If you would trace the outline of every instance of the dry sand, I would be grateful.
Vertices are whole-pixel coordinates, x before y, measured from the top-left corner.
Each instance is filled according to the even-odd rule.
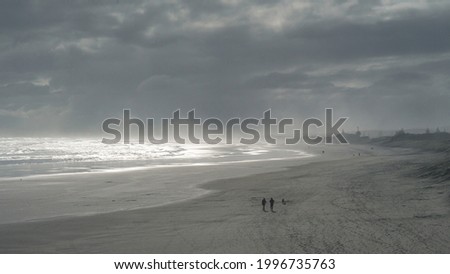
[[[408,150],[361,147],[348,147],[342,157],[329,157],[321,155],[310,161],[301,161],[303,164],[279,171],[231,179],[220,180],[201,185],[211,193],[195,199],[163,206],[98,214],[89,216],[76,216],[0,225],[0,252],[5,253],[450,253],[449,183],[427,178],[420,178],[417,170],[425,163],[439,160],[442,156],[438,154],[415,152]],[[262,212],[261,197],[276,199],[275,212]],[[282,197],[288,201],[286,205],[281,204]]]

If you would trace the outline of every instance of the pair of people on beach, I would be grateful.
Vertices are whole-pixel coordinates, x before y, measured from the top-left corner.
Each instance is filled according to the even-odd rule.
[[[275,202],[273,198],[272,197],[269,201],[270,205],[270,210],[273,211],[273,207]],[[263,211],[266,211],[265,207],[267,202],[265,198],[263,198],[262,201]]]

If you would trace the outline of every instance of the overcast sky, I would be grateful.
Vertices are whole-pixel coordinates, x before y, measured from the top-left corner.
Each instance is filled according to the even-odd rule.
[[[234,0],[212,1],[98,1],[36,1],[2,0],[0,6],[0,135],[92,134],[98,132],[104,119],[121,114],[123,108],[131,108],[131,113],[142,118],[166,117],[179,108],[185,112],[195,107],[200,117],[212,116],[221,118],[259,116],[270,107],[278,118],[289,116],[300,120],[313,116],[323,117],[324,108],[333,106],[337,115],[350,117],[346,127],[351,130],[358,125],[363,129],[389,129],[446,126],[450,125],[450,1],[316,1],[244,1]]]

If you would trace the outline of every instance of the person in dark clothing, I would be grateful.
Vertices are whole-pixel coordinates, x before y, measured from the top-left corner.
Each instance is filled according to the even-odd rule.
[[[269,202],[270,204],[270,208],[272,212],[273,210],[274,202],[275,202],[273,198],[271,198]]]
[[[266,211],[265,207],[267,202],[266,201],[265,197],[264,199],[263,197],[262,202],[263,211]]]

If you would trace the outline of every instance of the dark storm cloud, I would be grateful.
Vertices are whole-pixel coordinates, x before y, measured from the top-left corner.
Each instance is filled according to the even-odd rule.
[[[124,107],[143,118],[167,116],[180,107],[184,112],[196,107],[200,115],[224,118],[235,116],[260,116],[265,109],[272,108],[275,114],[303,118],[323,115],[324,107],[334,107],[338,115],[350,116],[349,127],[382,128],[447,126],[450,98],[448,74],[450,67],[450,5],[429,1],[241,1],[49,1],[1,1],[0,6],[0,130],[7,134],[98,132],[102,120],[112,115],[118,116]]]
[[[450,48],[450,37],[448,34],[450,27],[449,13],[440,12],[421,14],[415,16],[374,23],[357,22],[327,21],[305,27],[301,27],[297,32],[293,32],[292,36],[306,42],[305,49],[312,55],[317,58],[323,57],[329,59],[337,58],[343,60],[347,60],[360,57],[364,58],[371,57],[395,55],[399,55],[422,54],[448,51]]]

